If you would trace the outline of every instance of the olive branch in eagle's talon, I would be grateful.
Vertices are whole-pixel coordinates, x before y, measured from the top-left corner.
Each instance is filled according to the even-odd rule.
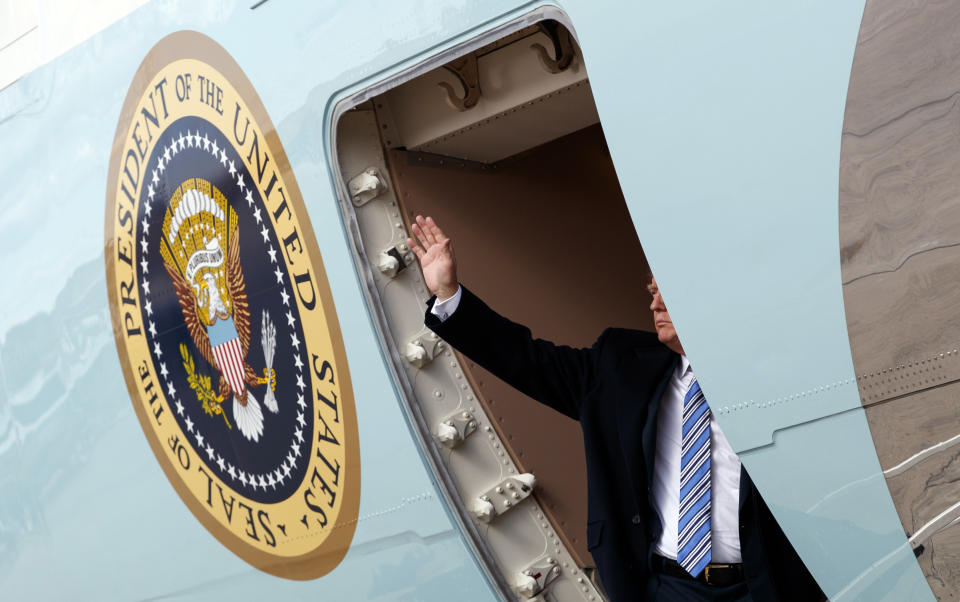
[[[210,416],[218,415],[222,416],[228,428],[233,429],[222,408],[223,396],[214,393],[211,384],[211,377],[208,375],[198,375],[195,370],[194,361],[188,350],[186,344],[180,343],[180,350],[185,370],[188,376],[188,383],[190,387],[196,394],[202,405],[203,410]]]

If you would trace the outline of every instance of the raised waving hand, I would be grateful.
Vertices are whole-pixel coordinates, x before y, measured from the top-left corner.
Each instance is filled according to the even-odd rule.
[[[412,226],[414,238],[407,238],[407,244],[416,254],[420,262],[426,284],[431,293],[437,296],[438,300],[444,300],[454,295],[459,287],[456,269],[456,262],[451,241],[436,224],[432,218],[418,215]]]

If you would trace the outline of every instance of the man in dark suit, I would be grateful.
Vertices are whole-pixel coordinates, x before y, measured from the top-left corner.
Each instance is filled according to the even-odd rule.
[[[457,350],[529,396],[580,422],[584,438],[588,481],[587,540],[605,590],[612,600],[816,601],[826,599],[777,524],[713,418],[683,350],[654,278],[650,285],[656,334],[626,329],[606,329],[590,349],[575,349],[532,338],[528,329],[497,314],[458,282],[452,244],[431,218],[417,217],[409,244],[419,258],[427,286],[434,295],[427,304],[426,324]]]

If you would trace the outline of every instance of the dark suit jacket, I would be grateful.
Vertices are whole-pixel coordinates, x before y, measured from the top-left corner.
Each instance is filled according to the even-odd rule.
[[[580,422],[584,438],[588,483],[587,541],[606,591],[613,601],[640,600],[653,594],[649,572],[653,544],[661,533],[661,525],[651,500],[651,479],[656,446],[657,414],[660,398],[680,357],[659,342],[655,334],[627,329],[606,329],[590,349],[575,349],[532,338],[529,330],[500,316],[464,287],[458,310],[442,323],[427,309],[426,324],[453,347],[527,395]],[[755,601],[794,600],[820,600],[824,597],[767,508],[746,472],[741,472],[740,537],[745,576]]]

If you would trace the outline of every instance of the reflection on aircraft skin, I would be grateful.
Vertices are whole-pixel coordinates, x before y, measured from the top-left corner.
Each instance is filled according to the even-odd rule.
[[[805,513],[812,513],[825,503],[841,493],[852,488],[878,478],[877,476],[871,476],[866,478],[860,479],[847,483],[831,492],[806,509]]]
[[[0,457],[4,454],[5,450],[12,446],[16,439],[16,432],[13,426],[13,420],[9,409],[7,389],[2,364],[0,361]]]
[[[934,535],[960,523],[960,501],[952,505],[919,528],[909,538],[910,546],[915,548]],[[960,444],[960,434],[926,448],[900,463],[882,472],[887,479],[903,473],[924,460],[940,452]],[[872,477],[848,483],[832,492],[808,508],[806,512],[811,513],[839,493],[869,481]],[[882,563],[884,558],[877,562]]]
[[[831,597],[831,600],[838,601],[845,600],[848,593],[855,590],[855,588],[869,576],[879,570],[886,570],[890,567],[886,565],[900,552],[900,548],[898,547],[870,565],[867,569],[862,572],[848,584],[848,585]]]
[[[426,536],[409,530],[350,546],[350,554],[364,556],[371,569],[367,580],[358,582],[348,591],[331,591],[328,599],[363,599],[377,601],[470,599],[471,593],[464,581],[468,567],[458,562],[454,554],[444,554],[458,546],[458,535],[453,529]],[[256,579],[258,571],[250,569],[240,572],[230,573],[192,587],[170,590],[146,600],[161,600],[194,596],[205,598],[219,594],[241,583],[239,591],[243,591],[242,583]],[[397,561],[384,562],[384,557],[379,555],[396,554],[398,550],[404,551]],[[396,585],[398,581],[407,585],[398,592]]]
[[[86,452],[109,425],[105,422],[79,419],[75,414],[84,412],[88,404],[97,404],[98,378],[111,370],[113,361],[109,323],[101,271],[101,261],[97,259],[79,267],[58,295],[52,312],[32,318],[8,331],[0,348],[0,371],[4,375],[0,392],[0,490],[22,494],[0,496],[0,567],[12,567],[22,537],[45,529],[40,501],[67,484],[75,466],[85,463]],[[20,471],[21,457],[43,458],[28,475]],[[72,436],[45,437],[50,421],[67,423],[55,430]],[[24,364],[24,349],[34,350],[43,360]]]
[[[4,387],[9,400],[4,406],[9,435],[0,446],[0,456],[4,455],[16,440],[24,445],[31,434],[39,429],[67,399],[76,394],[74,388],[100,357],[100,352],[110,343],[108,313],[103,309],[104,295],[96,277],[91,278],[89,271],[99,272],[99,261],[95,260],[79,268],[58,296],[57,302],[52,313],[36,317],[8,332],[0,353],[4,369]],[[24,346],[44,350],[44,361],[20,365]]]

